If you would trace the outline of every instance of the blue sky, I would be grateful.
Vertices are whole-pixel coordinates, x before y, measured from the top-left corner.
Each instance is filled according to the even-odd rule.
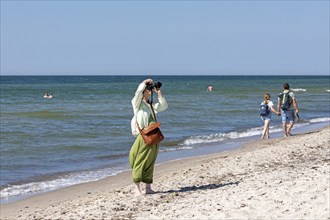
[[[329,74],[329,1],[156,1],[1,1],[1,75],[8,75],[156,75],[238,75]]]

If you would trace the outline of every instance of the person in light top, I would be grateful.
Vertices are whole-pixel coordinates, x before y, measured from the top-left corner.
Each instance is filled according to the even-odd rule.
[[[284,133],[284,137],[292,136],[291,130],[295,122],[296,118],[299,119],[299,111],[297,101],[295,95],[290,89],[290,87],[288,83],[284,83],[283,86],[283,92],[278,95],[278,98],[277,111],[281,113],[283,131]],[[284,106],[286,99],[284,98],[288,98],[287,99],[288,106]]]
[[[269,132],[269,128],[271,119],[271,112],[273,112],[278,115],[280,113],[275,110],[273,102],[270,99],[271,97],[269,93],[265,93],[267,94],[264,94],[264,101],[260,104],[263,105],[267,105],[269,110],[269,114],[264,116],[261,116],[261,120],[262,119],[264,123],[261,139],[264,139],[266,137],[267,139],[270,138]]]
[[[129,162],[132,169],[132,179],[136,186],[136,195],[143,195],[139,184],[142,182],[146,184],[145,192],[147,195],[155,192],[151,189],[151,185],[153,182],[153,177],[155,161],[158,154],[159,145],[157,144],[150,146],[145,143],[139,131],[138,126],[142,129],[155,121],[150,105],[152,105],[155,113],[156,114],[165,110],[168,108],[167,102],[161,91],[160,87],[149,87],[154,84],[152,79],[146,79],[139,85],[131,102],[133,107],[134,115],[131,121],[131,127],[132,133],[136,138],[134,143],[130,150],[129,157]],[[158,102],[153,103],[152,99],[152,95],[153,91],[157,94],[158,98]]]

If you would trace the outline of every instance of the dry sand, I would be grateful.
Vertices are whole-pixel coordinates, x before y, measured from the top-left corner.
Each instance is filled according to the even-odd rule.
[[[130,178],[130,172],[125,172],[113,177],[91,183],[83,184],[36,196],[9,204],[1,205],[1,219],[146,219],[325,219],[330,220],[330,184],[330,149],[330,126],[319,131],[302,134],[287,138],[280,138],[254,141],[238,150],[166,163],[156,166],[153,188],[158,193],[139,197],[133,196],[134,188]]]

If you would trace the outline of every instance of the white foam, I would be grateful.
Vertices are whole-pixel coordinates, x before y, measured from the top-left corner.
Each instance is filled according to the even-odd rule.
[[[235,131],[227,133],[221,133],[208,135],[198,136],[194,136],[190,137],[187,139],[181,144],[180,145],[184,146],[188,146],[200,144],[204,144],[220,142],[227,140],[230,140],[242,138],[255,136],[263,134],[262,133],[263,127],[261,126],[262,127],[257,127],[249,129],[245,131],[239,132]],[[302,123],[296,123],[293,129],[306,126],[310,124],[311,123],[315,123],[326,122],[330,121],[330,117],[326,117],[324,118],[318,118],[312,119],[308,121],[308,120]],[[280,132],[282,131],[282,127],[278,126],[277,127],[273,126],[270,126],[270,131],[271,133]]]
[[[325,91],[330,92],[330,90],[327,90]]]
[[[330,117],[326,117],[322,118],[319,118],[311,119],[310,122],[313,123],[328,122],[330,121]]]
[[[114,170],[114,169],[109,170],[105,169],[104,170],[92,171],[86,171],[78,173],[68,175],[52,180],[40,182],[33,182],[20,185],[10,185],[0,191],[0,199],[6,199],[17,196],[23,197],[32,194],[55,190],[61,188],[77,184],[95,181],[111,176],[115,175],[122,171],[118,169]]]
[[[184,150],[189,150],[194,148],[192,146],[188,147],[190,146],[181,146],[183,147],[168,148],[163,148],[158,151],[161,152],[167,152],[171,151]]]
[[[199,136],[191,137],[185,140],[181,145],[188,145],[205,144],[210,143],[221,142],[227,140],[237,139],[239,138],[250,137],[263,134],[262,133],[263,127],[255,127],[257,128],[252,128],[245,131],[239,132],[233,131],[235,132],[223,133],[215,134]],[[270,128],[270,132],[276,132],[281,131],[281,128],[271,127]]]
[[[294,88],[291,90],[296,92],[299,91],[303,91],[304,92],[308,90],[301,88]]]

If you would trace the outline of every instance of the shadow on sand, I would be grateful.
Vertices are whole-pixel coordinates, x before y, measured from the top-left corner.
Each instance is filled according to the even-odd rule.
[[[221,184],[210,184],[199,186],[195,186],[183,187],[177,190],[159,191],[155,192],[158,193],[168,193],[183,192],[187,192],[200,190],[204,190],[215,189],[223,187],[232,185],[236,185],[236,187],[239,183],[238,180],[237,182],[233,182]]]

